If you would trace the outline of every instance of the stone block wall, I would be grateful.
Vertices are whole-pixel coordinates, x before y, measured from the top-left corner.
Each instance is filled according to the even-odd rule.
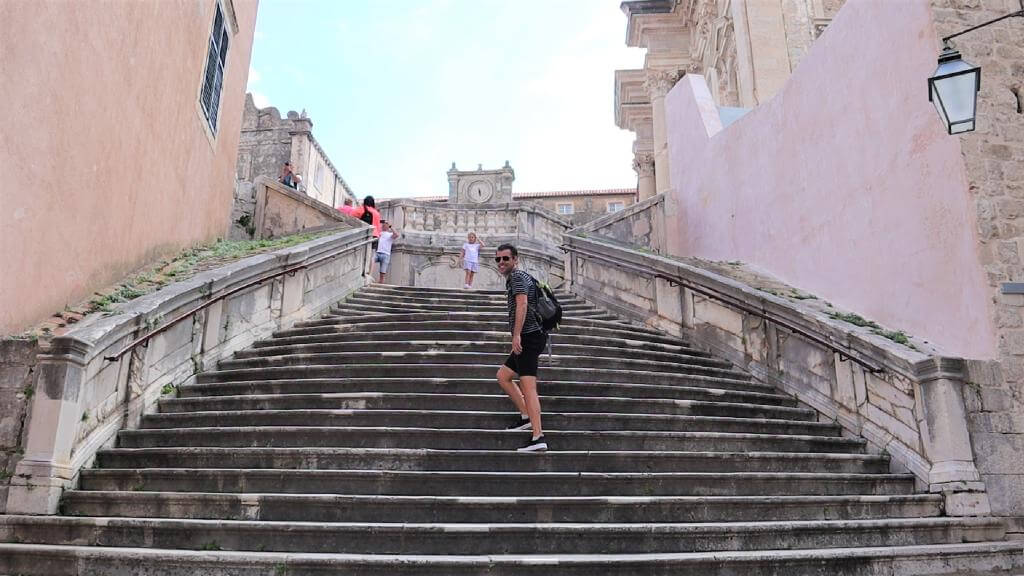
[[[975,364],[979,386],[968,391],[972,437],[980,468],[993,494],[993,508],[997,513],[1014,517],[1014,529],[1024,534],[1024,295],[1002,294],[1001,285],[1005,282],[1024,282],[1024,119],[1022,103],[1024,96],[1024,18],[1012,18],[957,38],[953,41],[965,60],[982,68],[981,90],[978,96],[977,131],[949,138],[958,138],[967,172],[967,183],[976,218],[975,234],[994,311],[998,349],[998,365]],[[1021,9],[1019,0],[931,0],[936,35],[942,37]],[[942,46],[936,44],[936,55]]]
[[[31,399],[35,392],[36,358],[39,349],[38,342],[34,340],[0,339],[0,514],[4,513],[6,509],[8,486],[23,452],[24,431]]]

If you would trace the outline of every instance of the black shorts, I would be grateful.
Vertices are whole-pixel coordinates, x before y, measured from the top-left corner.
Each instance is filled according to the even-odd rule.
[[[504,365],[514,371],[519,377],[528,376],[537,377],[538,361],[539,357],[546,347],[547,341],[547,335],[543,332],[537,331],[521,335],[522,353],[518,355],[514,354],[510,354],[506,360]]]

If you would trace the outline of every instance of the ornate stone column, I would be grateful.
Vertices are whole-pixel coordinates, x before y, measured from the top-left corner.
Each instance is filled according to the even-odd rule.
[[[659,70],[647,70],[644,85],[649,94],[652,110],[653,118],[655,173],[655,184],[657,194],[667,191],[671,187],[669,172],[669,158],[667,144],[667,127],[664,100],[667,94],[679,79],[679,73]]]
[[[655,156],[651,153],[636,153],[633,162],[633,168],[638,176],[638,201],[642,201],[656,194],[655,169]]]

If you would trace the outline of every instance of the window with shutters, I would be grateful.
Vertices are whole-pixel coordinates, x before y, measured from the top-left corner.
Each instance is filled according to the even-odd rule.
[[[574,205],[571,203],[558,203],[557,206],[558,213],[562,215],[570,215],[574,214]]]
[[[614,213],[620,211],[624,209],[624,202],[617,202],[613,201],[607,203],[607,213]]]
[[[228,27],[219,1],[215,5],[215,15],[209,43],[202,91],[200,95],[200,103],[209,126],[213,134],[217,133],[219,106],[220,102],[229,41]]]

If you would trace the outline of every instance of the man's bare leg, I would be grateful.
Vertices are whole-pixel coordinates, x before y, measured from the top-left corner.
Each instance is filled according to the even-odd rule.
[[[537,391],[537,378],[534,376],[521,376],[519,388],[520,388],[525,402],[526,412],[530,419],[534,439],[540,438],[543,434],[541,420],[541,408],[539,398]]]
[[[522,416],[526,417],[528,415],[527,408],[523,393],[513,380],[516,373],[506,366],[502,365],[497,373],[497,379],[500,386],[510,398]]]

